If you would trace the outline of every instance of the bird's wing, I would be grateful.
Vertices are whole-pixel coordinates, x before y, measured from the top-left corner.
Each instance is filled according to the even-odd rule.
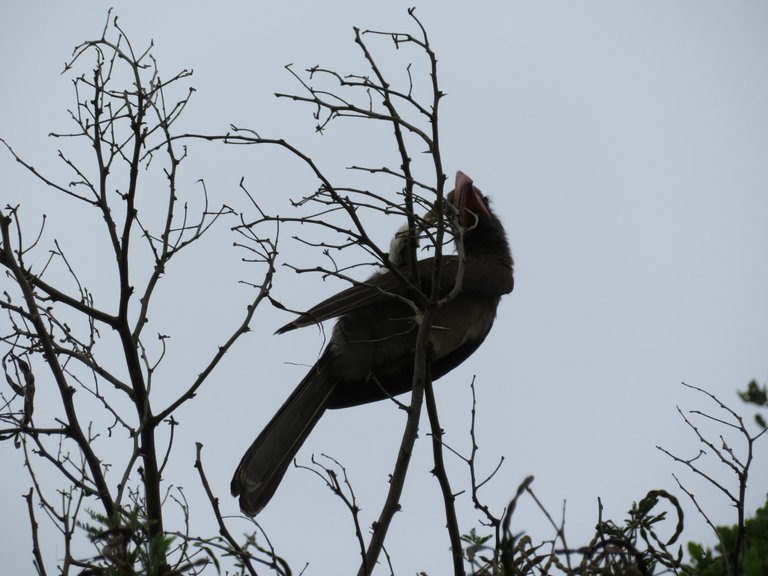
[[[375,275],[364,282],[353,286],[334,295],[314,306],[289,323],[277,330],[275,334],[280,334],[294,329],[320,323],[326,320],[340,316],[362,308],[370,306],[390,299],[392,294],[398,294],[405,291],[400,280],[391,273],[387,272]]]
[[[284,333],[294,329],[316,324],[357,310],[389,300],[395,295],[408,296],[408,290],[401,280],[388,271],[375,275],[364,282],[353,286],[326,299],[300,315],[294,320],[277,330],[276,334]],[[455,263],[456,257],[452,255],[445,255],[442,260],[441,279],[441,292],[447,293],[453,285],[455,273]],[[432,284],[433,258],[418,261],[421,290],[428,295]]]

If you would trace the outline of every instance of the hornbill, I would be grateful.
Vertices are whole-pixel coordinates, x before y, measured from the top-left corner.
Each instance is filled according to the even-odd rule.
[[[395,296],[412,297],[412,290],[392,272],[384,271],[323,301],[277,331],[282,333],[339,316],[329,342],[319,359],[245,453],[231,481],[232,496],[239,496],[240,508],[247,515],[254,516],[268,503],[295,455],[326,409],[343,408],[391,397],[411,390],[415,343],[418,329],[413,308]],[[503,226],[491,210],[488,201],[465,174],[457,172],[455,188],[446,198],[456,210],[458,224],[463,231],[463,270],[459,292],[443,306],[433,310],[430,337],[431,351],[429,357],[431,379],[438,379],[468,358],[483,342],[492,327],[500,298],[513,290],[513,261]],[[447,296],[455,285],[459,271],[459,255],[443,255],[440,267],[440,295]],[[435,259],[427,258],[416,262],[422,294],[431,295]],[[406,277],[409,273],[408,263],[401,260],[400,269]]]

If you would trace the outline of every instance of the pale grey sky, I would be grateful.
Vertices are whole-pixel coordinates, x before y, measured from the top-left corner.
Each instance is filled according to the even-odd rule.
[[[481,469],[491,471],[501,455],[507,459],[495,480],[485,488],[485,501],[500,511],[524,476],[534,474],[536,492],[554,514],[566,499],[570,544],[582,544],[596,521],[598,496],[615,520],[650,489],[666,488],[684,498],[689,538],[712,543],[714,538],[674,484],[672,471],[696,488],[715,523],[733,523],[734,517],[724,497],[696,482],[654,448],[659,443],[692,457],[699,448],[674,408],[707,408],[701,397],[682,389],[681,381],[710,390],[738,409],[735,391],[753,378],[768,379],[768,7],[765,3],[696,1],[530,2],[421,2],[416,5],[438,55],[443,90],[442,146],[447,174],[463,169],[488,196],[507,229],[517,265],[515,291],[502,302],[492,335],[471,359],[436,385],[447,443],[468,451],[469,381],[476,374]],[[388,132],[352,123],[336,123],[324,137],[314,133],[311,110],[273,97],[274,92],[298,89],[282,66],[293,62],[298,70],[317,64],[357,73],[365,67],[353,42],[352,26],[389,30],[413,29],[403,2],[174,2],[113,1],[116,16],[137,47],[153,39],[163,75],[191,67],[196,90],[182,128],[202,132],[222,132],[233,123],[292,140],[338,178],[350,164],[391,161],[393,151]],[[258,312],[252,334],[241,341],[198,399],[180,413],[176,448],[166,473],[167,483],[182,486],[193,507],[193,531],[212,534],[216,530],[192,466],[195,441],[202,441],[209,476],[227,514],[238,512],[227,485],[241,454],[316,358],[323,340],[316,330],[271,336],[290,316],[266,307]],[[59,73],[77,42],[100,35],[108,5],[91,2],[4,3],[0,11],[0,135],[37,166],[63,175],[49,131],[66,131],[73,100],[70,78]],[[225,232],[205,247],[180,258],[159,295],[152,330],[174,335],[157,393],[167,398],[194,376],[244,307],[249,293],[235,282],[245,274]],[[349,573],[359,562],[348,513],[311,474],[291,469],[273,502],[259,518],[278,551],[298,570],[309,561],[308,574]],[[327,414],[299,455],[328,452],[346,465],[369,526],[381,507],[405,419],[389,403]],[[274,211],[287,212],[289,200],[316,186],[304,167],[276,150],[227,148],[194,142],[183,168],[188,197],[197,198],[199,177],[220,202],[239,202],[237,184],[242,176]],[[431,448],[422,433],[388,545],[397,574],[446,573],[450,566],[438,487],[431,475]],[[29,483],[14,447],[3,443],[1,554],[9,574],[32,574],[28,524],[22,497]],[[2,204],[23,202],[30,217],[37,211],[60,217],[66,208],[33,183],[6,153],[0,153]],[[305,308],[340,288],[342,284],[280,270],[275,295],[292,308]],[[95,294],[110,284],[99,278],[97,224],[51,222],[50,233],[78,251],[84,242],[93,252],[81,262]],[[542,515],[525,503],[514,517],[512,528],[543,539],[552,535]],[[768,465],[764,447],[757,455],[749,498],[750,511],[765,501]],[[390,70],[400,72],[411,57],[382,40],[377,53]],[[480,525],[465,495],[458,500],[462,531]],[[310,262],[316,255],[289,243],[287,234],[280,254]],[[468,486],[465,466],[451,460],[452,482],[456,490]],[[399,222],[390,221],[375,230],[384,247]],[[50,534],[49,558],[60,557],[61,547]],[[193,277],[196,291],[182,289]],[[713,466],[725,483],[734,481]]]

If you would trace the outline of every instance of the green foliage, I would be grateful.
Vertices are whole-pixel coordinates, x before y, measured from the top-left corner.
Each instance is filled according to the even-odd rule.
[[[664,573],[692,576],[729,576],[722,544],[715,545],[714,550],[693,542],[687,544],[690,563],[682,564],[682,549],[670,550],[670,546],[679,538],[683,528],[683,514],[675,497],[663,491],[652,491],[637,503],[632,505],[625,520],[619,524],[611,520],[598,523],[595,534],[589,545],[575,550],[555,549],[554,542],[533,543],[529,536],[509,537],[502,540],[499,550],[494,550],[492,535],[479,535],[474,528],[462,537],[465,547],[465,558],[471,567],[470,576],[519,576],[557,574],[621,576]],[[768,576],[768,496],[765,505],[757,510],[753,517],[745,521],[746,534],[740,571],[735,576]],[[657,535],[658,529],[669,527],[668,512],[659,509],[661,499],[675,508],[677,519],[673,534],[665,540]],[[726,551],[734,548],[738,525],[717,527]],[[567,559],[578,554],[582,559],[572,565]]]
[[[90,566],[91,570],[101,576],[123,576],[127,574],[139,576],[162,576],[168,573],[166,559],[174,538],[160,533],[153,537],[149,537],[149,521],[144,517],[142,506],[134,505],[131,509],[123,510],[118,520],[90,511],[89,515],[95,524],[86,523],[80,524],[100,553],[93,560]]]
[[[490,566],[492,561],[491,557],[486,552],[493,550],[487,543],[494,537],[491,535],[479,536],[473,527],[469,533],[461,536],[461,539],[464,544],[464,554],[465,558],[476,571],[472,572],[478,576],[485,576],[491,573],[483,568]]]
[[[501,539],[494,545],[491,535],[479,536],[474,529],[461,538],[465,543],[465,558],[471,567],[471,576],[542,576],[552,574],[616,576],[649,575],[661,570],[673,573],[685,573],[682,566],[682,547],[671,548],[677,541],[683,529],[683,512],[676,498],[665,491],[657,490],[650,492],[640,501],[632,505],[625,520],[619,523],[610,520],[598,522],[594,536],[588,545],[577,549],[566,548],[560,532],[554,540],[536,543],[527,535],[512,536],[506,528]],[[661,538],[658,534],[659,528],[668,526],[668,510],[662,508],[665,504],[672,507],[676,516],[673,532],[669,537]]]
[[[595,537],[590,545],[593,550],[600,544],[603,549],[597,554],[593,553],[592,558],[600,560],[602,555],[606,555],[605,548],[606,541],[623,552],[611,552],[611,556],[606,556],[605,565],[614,569],[618,567],[624,570],[630,569],[640,574],[653,574],[658,566],[676,570],[681,564],[682,556],[682,548],[678,546],[676,551],[672,551],[668,548],[676,543],[683,529],[683,511],[676,497],[663,490],[653,490],[637,503],[633,503],[623,524],[617,525],[612,521],[598,523]],[[659,537],[657,530],[663,527],[668,530],[667,510],[659,510],[659,505],[663,500],[674,508],[676,515],[676,521],[673,533],[666,540]]]
[[[267,540],[268,546],[266,547],[258,543],[257,538],[258,534],[255,532],[244,534],[245,541],[241,546],[242,552],[246,554],[251,558],[263,558],[257,560],[281,576],[292,576],[292,572],[288,563],[285,559],[277,555],[275,551]],[[248,568],[240,556],[235,556],[236,560],[235,565],[237,570],[232,576],[248,576],[250,573]]]
[[[757,510],[755,516],[745,521],[746,533],[743,546],[742,565],[738,576],[764,576],[768,574],[768,498],[765,505]],[[723,550],[734,550],[738,526],[718,526],[717,528],[722,544],[715,545],[714,550],[704,547],[700,544],[692,542],[688,543],[688,552],[691,557],[690,570],[697,576],[728,576],[726,565],[727,557]]]
[[[746,403],[755,405],[760,408],[768,408],[768,385],[759,386],[755,380],[752,380],[748,385],[747,390],[738,392],[741,399]],[[755,415],[755,422],[762,428],[768,427],[768,424],[762,414],[759,413]]]

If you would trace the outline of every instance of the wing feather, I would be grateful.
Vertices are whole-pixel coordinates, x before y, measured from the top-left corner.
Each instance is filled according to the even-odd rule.
[[[299,328],[315,324],[385,301],[390,298],[392,293],[404,293],[404,288],[401,283],[392,273],[386,272],[373,276],[364,282],[350,287],[332,296],[316,305],[276,331],[277,335]]]
[[[326,299],[300,315],[295,319],[277,330],[275,334],[281,334],[299,328],[321,323],[327,320],[347,314],[356,310],[381,303],[391,298],[393,294],[408,297],[408,288],[394,275],[387,271],[374,275],[364,282],[346,289]],[[444,255],[441,273],[441,292],[447,293],[453,285],[455,276],[455,266],[457,258],[453,255]],[[428,295],[431,290],[433,265],[433,257],[418,261],[421,290]]]

